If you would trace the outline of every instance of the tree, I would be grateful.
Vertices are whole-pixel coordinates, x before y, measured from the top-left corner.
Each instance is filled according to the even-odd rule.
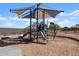
[[[52,22],[51,22],[49,26],[50,31],[51,30],[53,37],[53,41],[54,39],[55,38],[58,31],[59,29],[60,31],[60,26],[59,25]]]

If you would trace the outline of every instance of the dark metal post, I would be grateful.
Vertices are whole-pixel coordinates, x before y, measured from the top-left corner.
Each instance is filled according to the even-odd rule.
[[[32,17],[31,19],[32,15],[31,13],[32,13],[30,8],[30,41],[31,39],[31,27]]]
[[[37,4],[37,42],[38,40],[38,10],[39,4]]]
[[[44,31],[45,19],[45,9],[43,9],[43,29]]]
[[[47,37],[48,35],[48,18],[47,20]]]

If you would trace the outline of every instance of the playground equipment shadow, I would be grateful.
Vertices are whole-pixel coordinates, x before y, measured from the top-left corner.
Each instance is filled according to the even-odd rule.
[[[34,41],[30,40],[29,38],[23,38],[20,36],[17,35],[16,36],[13,36],[14,35],[2,36],[0,40],[0,47],[8,46],[8,45],[16,45],[16,44],[29,44],[29,43],[36,43],[37,44],[38,43],[38,44],[43,44],[46,45],[46,43],[43,43],[43,42],[37,42],[37,41],[34,42]],[[71,35],[61,34],[60,32],[58,35],[55,36],[59,38],[66,38],[70,40],[73,40],[79,42],[79,38],[76,38],[77,37],[71,36]],[[50,41],[50,38],[46,40]],[[42,39],[40,38],[39,40]],[[53,40],[52,38],[51,40]],[[60,34],[61,34],[61,35]]]
[[[35,43],[40,44],[44,44],[45,46],[46,43],[39,42],[35,42],[34,40],[34,42],[28,38],[15,38],[3,37],[0,41],[0,47],[9,46],[7,45],[11,45],[24,44]]]
[[[57,37],[66,38],[79,42],[79,39],[77,38],[65,36],[55,36]]]
[[[4,38],[6,39],[1,39],[0,42],[0,46],[2,47],[10,45],[23,44],[28,44],[32,42],[28,39],[29,38],[25,39],[13,38]]]
[[[32,41],[28,38],[15,38],[3,37],[0,41],[0,47],[2,47],[10,45],[11,45],[24,44],[34,43],[38,44],[36,43],[40,44],[44,44],[45,46],[45,43],[39,42],[34,42]],[[67,38],[71,40],[73,40],[79,42],[79,39],[77,38],[65,36],[57,36],[55,37],[63,38]],[[51,41],[51,40],[50,39],[50,41]]]
[[[66,56],[71,55],[71,56],[74,55],[74,56],[77,55],[78,57],[79,53],[79,42],[74,40],[72,38],[64,37],[60,37],[62,36],[58,37],[57,37],[53,40],[54,39],[50,37],[49,42],[46,44],[41,43],[35,44],[38,42],[32,42],[28,40],[30,39],[25,39],[11,38],[6,37],[8,38],[6,39],[4,39],[0,40],[0,46],[2,44],[3,47],[10,47],[8,46],[12,47],[16,47],[21,49],[23,57],[24,56],[28,56],[26,55],[31,56],[49,56],[53,55],[54,56],[58,56],[56,55],[60,56],[63,55],[61,56],[66,55]],[[16,43],[11,43],[14,42]]]

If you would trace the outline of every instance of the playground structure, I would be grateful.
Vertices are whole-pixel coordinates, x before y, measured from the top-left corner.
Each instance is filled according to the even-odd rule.
[[[40,3],[35,5],[34,6],[21,9],[11,9],[10,12],[15,13],[17,14],[19,18],[29,18],[30,22],[30,26],[28,31],[26,30],[27,31],[23,34],[24,35],[18,38],[23,38],[27,35],[29,34],[30,38],[29,37],[30,41],[34,41],[32,40],[35,39],[36,39],[38,43],[39,36],[41,35],[43,39],[42,40],[46,41],[47,44],[47,42],[48,36],[46,35],[48,35],[47,30],[48,29],[44,26],[46,25],[45,22],[45,18],[55,17],[53,18],[55,18],[58,13],[59,15],[59,13],[64,11],[53,10],[44,8],[40,8],[40,6],[48,7],[44,5],[45,4]],[[35,26],[31,26],[33,25],[32,22],[32,18],[36,19],[36,25]],[[42,19],[43,21],[39,23],[39,20]],[[27,11],[27,12],[26,13],[26,11]],[[33,37],[34,37],[35,38],[33,38]]]

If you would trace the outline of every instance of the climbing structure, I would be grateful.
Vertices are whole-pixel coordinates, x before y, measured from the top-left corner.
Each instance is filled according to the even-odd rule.
[[[30,25],[29,30],[31,31],[27,31],[23,36],[23,37],[27,35],[28,34],[30,34],[30,40],[32,40],[32,33],[33,31],[31,30],[35,29],[36,34],[36,38],[38,42],[39,34],[40,33],[45,41],[46,39],[47,41],[47,34],[45,26],[45,18],[55,17],[53,18],[55,18],[57,14],[61,13],[59,12],[64,12],[62,11],[54,10],[50,9],[46,9],[49,8],[43,4],[41,3],[38,4],[35,4],[34,6],[20,9],[12,9],[9,11],[17,14],[19,18],[29,18],[30,20]],[[32,22],[32,18],[36,19],[36,26],[33,27],[32,24],[33,26]],[[43,20],[42,23],[37,22],[40,20],[38,19],[42,19]],[[47,7],[47,8],[42,8],[39,6],[42,6]]]

